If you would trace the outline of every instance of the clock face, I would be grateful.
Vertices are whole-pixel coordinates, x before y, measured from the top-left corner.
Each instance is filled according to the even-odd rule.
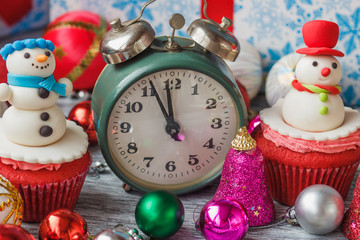
[[[240,126],[237,109],[232,98],[224,87],[214,79],[202,73],[196,71],[183,69],[174,69],[156,72],[138,80],[128,87],[116,101],[108,121],[107,134],[108,145],[114,162],[124,178],[135,184],[148,189],[165,189],[171,191],[192,187],[205,181],[221,171],[224,159],[230,147],[231,142]]]

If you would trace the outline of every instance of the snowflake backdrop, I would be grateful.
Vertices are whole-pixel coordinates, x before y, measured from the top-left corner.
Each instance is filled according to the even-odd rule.
[[[345,57],[339,59],[343,69],[342,88],[343,86],[342,96],[345,104],[360,106],[360,1],[356,0],[234,0],[234,32],[237,37],[245,39],[256,47],[262,56],[264,72],[268,72],[273,64],[283,56],[293,52],[299,48],[304,47],[301,31],[303,24],[308,21],[316,19],[323,19],[333,21],[339,25],[340,31],[339,42],[335,48],[345,53]],[[108,20],[118,17],[123,21],[137,17],[145,0],[108,0],[104,1],[92,0],[50,0],[50,16],[52,20],[66,12],[74,10],[88,10],[99,14]],[[170,16],[174,13],[182,13],[186,20],[186,26],[177,33],[181,36],[187,36],[186,29],[191,22],[200,17],[201,0],[183,0],[179,1],[169,0],[157,0],[146,9],[143,16],[153,27],[157,36],[171,34],[172,30],[168,23]],[[219,11],[221,11],[221,4],[222,0],[218,0],[219,4]]]

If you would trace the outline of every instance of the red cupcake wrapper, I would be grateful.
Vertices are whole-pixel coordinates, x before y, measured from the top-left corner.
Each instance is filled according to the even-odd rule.
[[[331,186],[339,192],[343,199],[346,199],[348,193],[353,179],[357,169],[359,162],[353,164],[348,166],[333,168],[321,168],[317,169],[294,166],[290,166],[271,161],[266,159],[265,169],[270,192],[273,199],[279,202],[290,206],[294,205],[297,197],[303,189],[311,185],[318,184],[325,184]]]
[[[90,166],[90,164],[84,171],[73,177],[69,179],[60,182],[41,184],[43,185],[21,185],[17,186],[18,189],[24,201],[24,210],[23,221],[28,222],[39,222],[47,216],[51,212],[57,209],[63,208],[70,209],[74,209],[75,206]]]

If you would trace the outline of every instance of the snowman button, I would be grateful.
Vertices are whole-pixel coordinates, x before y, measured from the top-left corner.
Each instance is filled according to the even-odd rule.
[[[49,126],[43,126],[39,129],[41,130],[39,131],[41,136],[46,137],[50,136],[53,132],[53,129]]]
[[[50,117],[48,113],[46,112],[42,112],[44,113],[41,113],[40,117],[42,121],[47,121],[49,118]]]
[[[42,87],[40,89],[39,87],[38,93],[39,97],[45,99],[46,97],[47,99],[50,93],[49,91]]]

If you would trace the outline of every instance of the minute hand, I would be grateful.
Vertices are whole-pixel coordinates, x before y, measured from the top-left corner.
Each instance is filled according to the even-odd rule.
[[[149,82],[152,88],[157,101],[159,105],[163,115],[166,121],[168,121],[169,116],[157,92],[155,87],[154,86],[153,82],[150,80]]]

